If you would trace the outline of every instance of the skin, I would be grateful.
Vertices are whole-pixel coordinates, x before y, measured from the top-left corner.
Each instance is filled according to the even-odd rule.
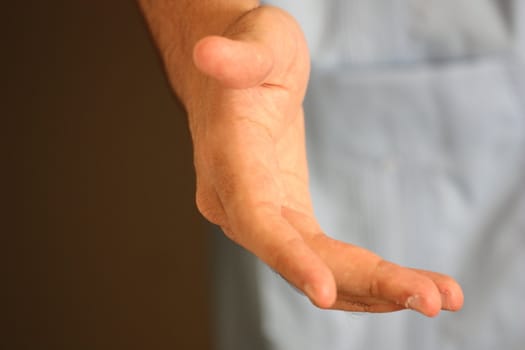
[[[304,135],[303,100],[310,70],[308,50],[301,29],[291,16],[276,7],[258,7],[256,2],[242,1],[204,1],[200,4],[181,5],[192,2],[179,1],[168,6],[169,0],[143,1],[141,5],[163,57],[170,82],[186,107],[193,141],[197,185],[196,202],[201,213],[210,221],[220,226],[228,237],[257,256],[308,297],[313,304],[321,308],[368,312],[389,312],[410,308],[430,317],[436,316],[441,310],[459,311],[463,303],[462,290],[455,280],[443,274],[403,267],[384,260],[372,252],[354,245],[332,239],[322,231],[314,216],[309,190]],[[210,5],[216,12],[206,17]],[[187,33],[183,41],[180,33]],[[196,28],[187,32],[183,28]]]

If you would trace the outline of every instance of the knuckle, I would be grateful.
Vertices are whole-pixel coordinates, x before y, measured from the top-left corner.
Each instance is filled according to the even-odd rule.
[[[388,264],[389,264],[387,261],[380,259],[374,267],[370,276],[369,283],[369,289],[368,291],[369,295],[375,297],[380,296],[381,293],[380,278],[382,271],[386,266]]]

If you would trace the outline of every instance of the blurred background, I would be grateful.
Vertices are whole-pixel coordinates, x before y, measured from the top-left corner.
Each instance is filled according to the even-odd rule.
[[[7,76],[4,115],[9,166],[7,185],[9,227],[2,235],[6,273],[2,279],[7,327],[0,343],[1,349],[207,349],[211,347],[209,312],[210,303],[208,237],[193,200],[194,184],[190,139],[183,110],[169,88],[145,24],[135,1],[52,1],[9,2],[3,5],[3,27],[7,35],[4,70]]]

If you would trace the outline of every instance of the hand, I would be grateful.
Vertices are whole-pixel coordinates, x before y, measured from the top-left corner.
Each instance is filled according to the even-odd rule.
[[[261,7],[247,13],[232,24],[222,36],[208,36],[199,41],[194,49],[194,64],[204,75],[194,84],[193,97],[186,105],[190,120],[197,177],[197,204],[200,211],[208,220],[221,226],[228,237],[252,252],[308,296],[317,307],[355,311],[386,312],[410,308],[429,316],[437,315],[440,309],[457,310],[462,307],[463,299],[461,288],[452,278],[436,273],[406,268],[388,262],[371,252],[353,245],[334,240],[325,235],[315,220],[309,192],[305,147],[302,103],[309,75],[309,54],[303,35],[297,23],[285,12],[273,7]]]

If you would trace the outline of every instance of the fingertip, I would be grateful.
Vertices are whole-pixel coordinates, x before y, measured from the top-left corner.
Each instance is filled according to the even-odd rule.
[[[446,289],[440,290],[441,297],[442,301],[442,309],[449,311],[459,311],[463,307],[464,301],[464,295],[462,290],[458,284],[457,288],[452,289]]]
[[[304,287],[304,291],[306,295],[314,305],[320,308],[325,309],[332,307],[335,302],[337,297],[337,293],[335,283],[332,276],[331,280],[326,281],[322,283],[316,285],[312,284],[306,284]]]
[[[337,292],[336,283],[332,272],[325,264],[310,248],[300,241],[296,241],[293,245],[287,248],[291,248],[285,258],[280,260],[280,264],[277,264],[279,270],[286,279],[291,283],[301,289],[314,305],[324,309],[329,308],[335,303],[337,296]]]
[[[383,261],[376,277],[377,290],[376,295],[382,296],[400,305],[429,317],[433,317],[437,316],[442,308],[442,296],[438,287],[431,277],[416,270],[405,268],[387,261]]]
[[[443,307],[442,296],[438,288],[431,279],[426,276],[418,276],[414,275],[415,278],[412,282],[414,287],[410,296],[406,299],[405,306],[408,308],[418,312],[428,317],[435,317],[439,314]]]
[[[415,271],[426,276],[432,280],[437,287],[440,294],[442,307],[440,307],[444,310],[451,311],[457,311],[461,309],[463,305],[464,301],[464,295],[461,287],[457,281],[453,278],[447,275],[431,271],[415,269],[412,269]]]
[[[208,36],[198,41],[194,47],[193,54],[193,60],[197,68],[205,74],[219,81],[223,86],[236,89],[248,88],[256,86],[263,83],[265,79],[270,73],[273,66],[273,61],[267,48],[263,45],[253,42],[234,40],[225,37],[217,36]]]
[[[335,279],[333,273],[320,257],[307,246],[302,239],[295,239],[287,242],[281,249],[278,254],[274,256],[274,261],[269,263],[277,269],[286,280],[303,291],[313,304],[320,308],[329,308],[335,303],[337,295],[337,289]]]
[[[464,294],[462,288],[458,286],[458,289],[456,295],[455,293],[455,298],[452,299],[452,306],[453,311],[457,311],[461,309],[463,307],[464,301]]]
[[[225,48],[224,38],[217,36],[207,36],[198,41],[195,45],[193,51],[193,60],[197,68],[204,73],[208,75],[214,76],[218,68],[218,57],[222,56],[221,51]]]
[[[408,297],[405,303],[405,307],[412,310],[419,312],[424,315],[428,317],[436,317],[440,313],[441,307],[441,303],[440,299],[436,299],[433,295],[426,297],[418,294]]]

